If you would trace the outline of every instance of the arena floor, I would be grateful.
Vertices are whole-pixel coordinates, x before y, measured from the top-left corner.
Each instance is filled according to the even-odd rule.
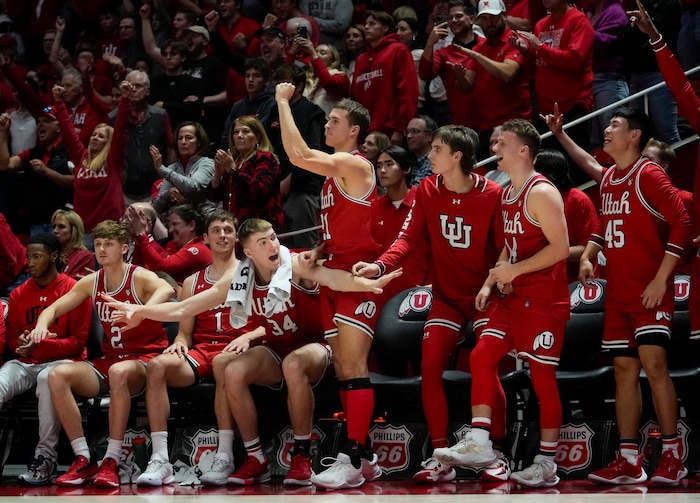
[[[469,501],[473,503],[484,501],[491,503],[571,503],[585,502],[604,503],[642,500],[646,503],[675,503],[700,502],[700,486],[691,479],[684,479],[678,487],[668,488],[648,487],[644,485],[609,487],[597,486],[585,480],[563,480],[558,487],[538,490],[518,488],[515,483],[486,484],[476,481],[463,481],[432,486],[419,486],[408,480],[369,482],[359,489],[330,492],[317,491],[313,488],[288,488],[283,486],[280,479],[271,483],[245,487],[206,488],[201,486],[187,486],[171,485],[160,488],[140,488],[134,485],[125,485],[113,490],[100,490],[89,488],[59,488],[55,486],[31,487],[20,485],[11,477],[5,475],[0,483],[0,495],[4,502],[21,501],[50,497],[57,502],[75,502],[77,496],[86,496],[91,501],[104,501],[118,498],[124,502],[149,502],[218,500],[225,496],[237,496],[236,501],[260,503],[302,503],[306,501],[317,503],[341,503],[347,501],[354,503],[373,503],[381,501],[385,503],[403,502],[416,503],[428,500],[441,503],[451,503]],[[483,500],[476,495],[483,495]]]

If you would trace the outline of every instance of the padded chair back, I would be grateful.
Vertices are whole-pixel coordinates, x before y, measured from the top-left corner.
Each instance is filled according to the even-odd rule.
[[[671,340],[668,349],[668,365],[670,369],[682,369],[698,367],[700,346],[700,341],[690,339],[690,316],[688,303],[690,290],[690,277],[687,275],[675,275],[674,282],[675,310],[672,321],[671,334]]]
[[[559,370],[582,370],[595,368],[600,351],[603,333],[604,317],[603,306],[605,298],[605,291],[606,281],[602,279],[595,279],[585,286],[579,282],[569,284],[571,316],[566,327],[564,343],[559,366]]]
[[[385,303],[381,310],[375,330],[373,345],[379,369],[382,374],[400,377],[405,377],[406,361],[416,362],[420,360],[424,325],[432,303],[432,290],[428,287],[414,287],[400,292]]]
[[[102,343],[105,336],[103,328],[96,310],[93,305],[91,322],[86,345],[87,346],[88,358],[90,360],[100,357],[102,353],[101,352]]]

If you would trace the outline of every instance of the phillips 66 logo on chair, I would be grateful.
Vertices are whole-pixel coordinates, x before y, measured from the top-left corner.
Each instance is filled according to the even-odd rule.
[[[427,429],[424,425],[416,423],[388,423],[377,421],[372,426],[369,433],[372,447],[378,458],[378,463],[381,468],[385,477],[390,478],[400,478],[409,477],[420,468],[420,463],[423,458],[423,447],[427,438]]]

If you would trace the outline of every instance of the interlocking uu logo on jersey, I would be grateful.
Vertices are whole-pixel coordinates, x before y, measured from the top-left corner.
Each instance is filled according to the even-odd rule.
[[[464,225],[464,217],[455,217],[455,223],[448,222],[449,215],[441,214],[440,217],[442,236],[449,242],[452,247],[457,248],[466,249],[470,247],[471,243],[471,232],[472,226],[468,225]]]

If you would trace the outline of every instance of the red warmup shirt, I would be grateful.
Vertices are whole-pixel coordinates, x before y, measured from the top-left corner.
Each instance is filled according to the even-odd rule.
[[[140,235],[135,238],[136,245],[141,253],[142,263],[148,270],[165,272],[171,276],[179,283],[198,270],[210,265],[212,260],[211,252],[201,238],[195,238],[178,250],[171,248],[165,250],[148,235]],[[136,257],[133,262],[137,262]]]
[[[509,42],[509,38],[513,35],[512,30],[507,27],[499,39],[481,39],[473,49],[496,62],[514,61],[521,66],[514,78],[507,82],[493,76],[480,64],[476,60],[470,59],[467,63],[467,69],[476,72],[476,79],[475,86],[472,92],[475,96],[479,122],[478,131],[486,131],[502,124],[508,120],[517,118],[530,121],[532,112],[529,88],[530,72],[524,67],[523,56],[519,50]]]
[[[160,353],[167,347],[168,343],[167,335],[161,322],[145,319],[136,327],[122,332],[119,325],[113,325],[111,319],[113,310],[107,306],[100,295],[104,292],[118,301],[132,304],[143,305],[143,301],[138,297],[134,274],[140,267],[127,264],[126,270],[121,283],[114,291],[108,291],[104,269],[101,269],[95,273],[92,298],[105,334],[102,346],[102,356],[110,356]]]
[[[4,308],[4,304],[0,302],[0,354],[4,353],[6,338]],[[0,358],[0,364],[3,362],[2,358]]]
[[[554,112],[554,103],[558,103],[560,112],[564,113],[577,105],[591,111],[594,105],[592,89],[593,76],[592,65],[592,47],[594,36],[594,29],[586,15],[574,8],[570,8],[559,20],[553,20],[550,14],[536,24],[534,33],[542,43],[537,53],[536,62],[535,81],[540,113],[546,114]]]
[[[26,248],[13,233],[3,214],[0,212],[0,289],[3,289],[12,284],[20,273],[25,270],[27,265],[26,254]]]
[[[693,87],[676,59],[668,46],[664,44],[661,49],[655,52],[656,59],[665,81],[678,105],[679,114],[685,117],[696,132],[700,132],[700,100],[694,91]],[[700,194],[700,176],[697,176],[700,171],[700,155],[697,155],[695,175],[694,180],[694,194]],[[700,196],[694,200],[696,215],[700,215]]]
[[[430,252],[430,276],[433,282],[433,293],[453,306],[472,303],[496,261],[503,242],[500,201],[502,189],[496,184],[474,173],[474,186],[469,192],[458,194],[447,189],[441,175],[432,175],[422,180],[418,187],[414,204],[396,241],[376,262],[382,270],[390,270],[400,265],[427,241]]]
[[[76,281],[65,274],[61,272],[55,280],[45,287],[39,287],[32,277],[10,294],[6,333],[8,349],[15,355],[19,344],[19,337],[25,330],[30,331],[35,328],[37,319],[43,310],[72,289]],[[31,363],[41,363],[61,359],[84,359],[87,355],[85,347],[92,316],[92,302],[87,299],[77,307],[55,320],[48,327],[49,331],[57,334],[56,338],[46,339],[40,342],[29,357],[17,357],[20,361]]]
[[[452,124],[463,125],[475,129],[479,128],[479,119],[477,113],[477,96],[474,92],[466,94],[458,88],[452,65],[461,64],[466,67],[471,59],[455,43],[434,52],[432,63],[421,56],[419,64],[419,77],[427,82],[438,76],[442,78],[448,98],[447,102],[450,110]]]
[[[564,209],[569,238],[569,246],[583,245],[585,247],[596,228],[598,220],[596,208],[589,197],[579,189],[573,188],[561,192],[564,203]],[[579,272],[579,261],[571,262],[567,261],[567,279],[569,283],[577,281]]]
[[[386,251],[397,238],[404,225],[406,218],[414,204],[417,191],[417,186],[412,186],[404,199],[399,203],[398,207],[385,195],[378,198],[375,203],[377,215],[376,225],[373,231],[373,235],[381,247],[382,252]],[[407,288],[431,283],[428,277],[428,270],[430,253],[428,240],[423,240],[412,252],[403,264],[403,274],[384,288],[384,297],[388,299]]]
[[[122,187],[122,177],[125,161],[126,125],[130,104],[129,98],[121,98],[110,149],[106,162],[100,171],[93,171],[83,165],[87,157],[88,152],[78,135],[71,125],[71,120],[68,115],[63,101],[59,100],[55,104],[57,116],[62,129],[62,135],[69,153],[69,158],[75,165],[73,203],[75,212],[83,219],[86,232],[90,233],[97,224],[108,219],[118,221],[123,216],[125,209]]]
[[[654,278],[666,253],[681,257],[690,235],[690,222],[677,190],[661,167],[644,157],[640,157],[633,165],[619,171],[614,167],[606,170],[600,183],[600,221],[590,240],[601,247],[607,260],[606,306],[623,311],[638,311],[643,309],[641,298],[645,289]],[[673,276],[669,275],[666,292],[658,311],[674,312]]]
[[[369,48],[357,57],[350,97],[365,106],[370,111],[371,121],[368,131],[380,131],[390,136],[396,131],[403,132],[416,113],[418,102],[418,81],[412,55],[406,45],[400,42],[396,33],[383,38],[374,49]]]

